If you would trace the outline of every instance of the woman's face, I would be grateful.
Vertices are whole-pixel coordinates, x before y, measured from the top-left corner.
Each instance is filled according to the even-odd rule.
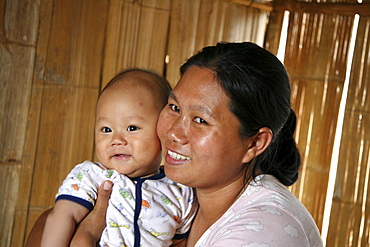
[[[171,179],[182,184],[200,189],[217,189],[222,188],[240,179],[244,179],[246,167],[244,163],[250,161],[246,153],[251,142],[250,138],[242,138],[239,133],[240,125],[238,120],[229,109],[229,99],[217,81],[212,70],[195,66],[191,66],[184,74],[170,95],[168,105],[162,110],[157,127],[158,135],[161,141],[163,153],[165,158],[165,173]]]

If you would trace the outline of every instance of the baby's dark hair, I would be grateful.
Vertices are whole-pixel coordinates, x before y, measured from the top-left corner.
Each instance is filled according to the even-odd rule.
[[[246,181],[253,179],[259,174],[272,174],[285,185],[291,185],[297,181],[300,164],[300,155],[293,136],[296,125],[296,116],[290,105],[290,83],[286,70],[280,61],[271,53],[255,44],[248,42],[242,43],[219,43],[215,46],[206,47],[190,58],[179,68],[182,75],[190,66],[197,66],[210,69],[215,73],[215,77],[230,99],[230,110],[238,119],[241,125],[240,131],[241,137],[250,137],[256,134],[260,128],[267,127],[272,131],[273,135],[272,143],[263,153],[256,157],[248,164],[252,166],[251,174],[246,174]]]
[[[163,108],[168,102],[168,97],[172,89],[170,85],[167,80],[160,76],[155,72],[150,70],[137,68],[129,68],[131,69],[126,69],[118,73],[115,77],[110,80],[100,93],[100,95],[108,88],[115,84],[120,82],[124,82],[124,79],[128,77],[135,78],[135,84],[139,85],[144,86],[150,89],[153,93],[159,100],[160,105],[158,106]],[[142,76],[145,75],[146,77]]]

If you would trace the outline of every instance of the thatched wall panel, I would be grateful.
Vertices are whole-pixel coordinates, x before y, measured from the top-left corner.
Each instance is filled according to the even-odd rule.
[[[43,104],[40,121],[40,127],[37,146],[38,146],[35,164],[35,177],[32,187],[32,194],[30,204],[30,215],[34,213],[38,214],[53,205],[55,199],[51,195],[56,193],[60,184],[64,179],[74,165],[86,159],[92,159],[94,143],[92,134],[94,131],[94,106],[96,102],[97,90],[92,88],[81,88],[54,86],[55,85],[43,88],[42,106]]]
[[[122,1],[114,0],[110,2],[107,28],[104,61],[102,87],[116,74],[123,69],[131,67],[137,67],[148,68],[153,70],[160,74],[164,74],[164,69],[166,52],[166,48],[171,4],[169,0],[163,1],[144,1],[141,3],[137,1]]]
[[[343,83],[346,69],[346,60],[353,21],[353,17],[316,14],[296,13],[291,13],[288,35],[289,35],[287,45],[285,63],[289,70],[294,71],[294,77],[300,77],[316,79],[324,79],[337,80]]]
[[[360,18],[357,34],[356,43],[352,66],[351,76],[349,82],[348,95],[345,112],[341,142],[338,163],[331,213],[327,242],[328,246],[342,246],[343,242],[351,246],[367,246],[370,242],[370,222],[369,218],[370,212],[370,99],[368,95],[370,89],[370,18]]]
[[[250,41],[257,43],[262,46],[268,16],[268,12],[229,2],[220,0],[191,0],[187,1],[173,0],[171,14],[171,23],[168,47],[169,63],[167,67],[166,77],[172,85],[176,84],[179,78],[179,68],[185,61],[190,56],[203,47],[209,45],[214,45],[220,41],[229,41],[233,42]]]
[[[37,21],[31,25],[39,24],[37,32],[39,34],[37,48],[30,46],[24,46],[24,48],[32,49],[34,53],[33,58],[26,62],[33,67],[24,69],[16,63],[23,60],[18,58],[9,67],[18,70],[12,75],[12,79],[22,84],[15,89],[21,94],[27,80],[16,77],[28,75],[30,83],[26,93],[22,95],[23,101],[32,100],[25,104],[25,111],[11,111],[14,113],[24,113],[29,120],[24,128],[17,127],[17,131],[26,130],[17,137],[25,141],[24,146],[13,150],[22,151],[22,167],[16,170],[19,181],[13,180],[19,184],[18,188],[23,188],[14,194],[18,196],[15,214],[11,246],[22,246],[24,238],[35,219],[41,212],[52,205],[52,196],[55,192],[56,183],[60,183],[71,166],[82,159],[92,158],[93,146],[92,132],[93,128],[93,111],[100,86],[100,73],[103,45],[105,22],[104,14],[108,13],[101,10],[107,9],[107,1],[94,1],[94,3],[83,1],[44,1],[39,11],[41,23]],[[24,59],[28,57],[29,52],[24,51],[18,56]],[[22,123],[18,117],[17,121],[7,121],[4,123]],[[14,104],[20,105],[10,93]],[[63,95],[62,88],[67,89],[67,93]],[[16,53],[12,52],[13,59],[17,58]],[[57,92],[52,92],[53,87]]]
[[[0,76],[1,80],[0,87],[0,137],[2,141],[0,143],[0,173],[2,174],[0,178],[0,186],[1,190],[0,195],[0,229],[2,229],[0,235],[0,246],[9,246],[12,241],[12,234],[11,230],[18,225],[14,220],[18,214],[16,207],[19,201],[29,198],[29,183],[24,184],[21,175],[24,171],[29,175],[31,170],[27,169],[26,165],[27,161],[23,151],[25,144],[25,136],[27,132],[28,111],[31,99],[32,77],[34,65],[33,62],[35,58],[35,44],[37,33],[38,11],[36,2],[30,3],[26,1],[13,1],[5,5],[5,1],[1,1],[0,7],[1,17],[0,23],[2,27],[0,34]]]
[[[24,45],[29,45],[33,46],[36,44],[38,23],[39,21],[39,8],[40,0],[29,1],[27,0],[15,0],[11,1],[2,1],[1,5],[5,8],[3,12],[5,17],[0,20],[4,20],[4,32],[8,41]]]
[[[293,108],[298,116],[297,121],[297,127],[295,137],[301,154],[302,162],[302,166],[298,183],[293,186],[292,190],[297,197],[302,200],[311,213],[320,227],[323,219],[323,212],[324,210],[330,162],[336,127],[336,118],[332,118],[338,114],[341,95],[341,85],[335,82],[329,83],[324,83],[318,80],[308,80],[303,78],[301,80],[296,79],[292,81],[293,97]]]
[[[334,15],[311,14],[305,13],[290,13],[285,63],[292,78],[295,95],[293,97],[293,108],[296,112],[299,120],[296,135],[298,145],[302,155],[303,166],[300,179],[292,190],[311,212],[320,228],[322,224],[330,166],[341,96],[344,82],[348,48],[352,28],[353,18]],[[312,173],[306,178],[307,169]],[[312,179],[316,176],[323,179]],[[316,188],[315,192],[312,188]]]

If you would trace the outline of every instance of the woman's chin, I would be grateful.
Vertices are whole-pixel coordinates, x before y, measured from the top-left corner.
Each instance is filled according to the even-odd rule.
[[[181,171],[181,167],[177,166],[175,166],[169,165],[165,163],[164,166],[164,171],[167,177],[173,181],[178,183],[186,185],[186,180],[187,179],[183,178],[187,176],[184,176],[184,172]]]

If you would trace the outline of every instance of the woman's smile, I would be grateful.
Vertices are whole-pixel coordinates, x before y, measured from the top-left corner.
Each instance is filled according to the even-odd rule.
[[[169,156],[173,159],[180,160],[190,160],[190,157],[185,156],[175,152],[170,151],[169,149],[168,152],[167,152]]]

